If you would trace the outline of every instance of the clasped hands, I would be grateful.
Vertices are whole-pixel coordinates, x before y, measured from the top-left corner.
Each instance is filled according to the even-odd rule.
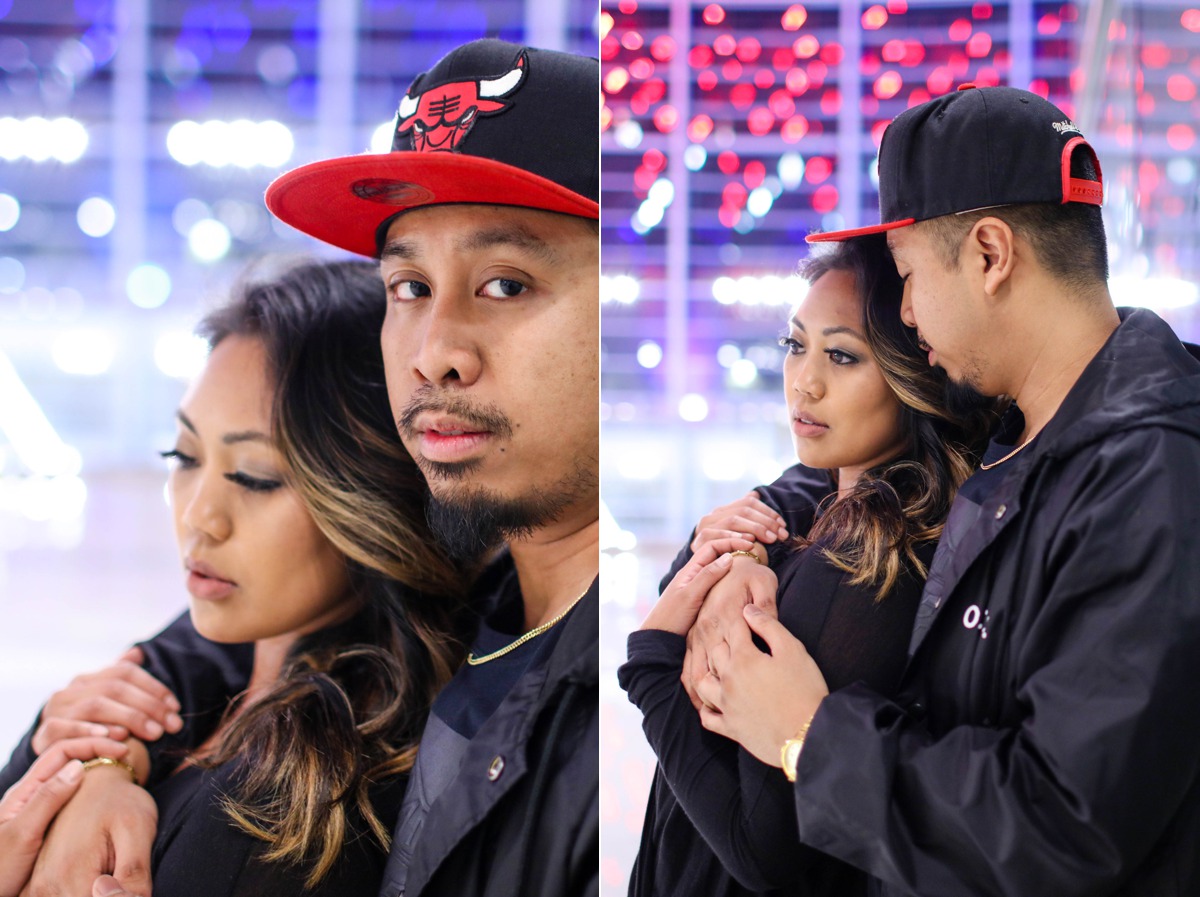
[[[807,649],[777,620],[777,577],[766,564],[733,552],[753,551],[765,562],[764,544],[787,538],[784,521],[753,492],[738,501],[718,509],[701,520],[692,543],[693,558],[674,576],[641,628],[662,629],[686,636],[687,646],[681,681],[705,728],[738,742],[761,762],[779,767],[781,746],[811,720],[829,688]],[[754,642],[755,634],[762,639],[770,653],[762,651]]]

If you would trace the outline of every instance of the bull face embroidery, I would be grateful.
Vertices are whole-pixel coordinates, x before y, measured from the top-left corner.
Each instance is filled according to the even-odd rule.
[[[511,102],[508,98],[523,83],[527,70],[526,54],[522,51],[511,70],[495,78],[451,82],[423,89],[418,95],[406,94],[399,105],[396,134],[410,133],[413,150],[420,152],[455,152],[481,115],[495,114],[508,108]]]

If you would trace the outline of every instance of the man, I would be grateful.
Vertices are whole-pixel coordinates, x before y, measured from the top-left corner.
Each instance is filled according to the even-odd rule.
[[[382,339],[389,393],[402,440],[428,480],[431,527],[449,550],[469,563],[505,547],[473,589],[484,618],[467,661],[435,702],[401,812],[382,895],[560,895],[594,893],[598,885],[598,227],[597,61],[485,39],[456,49],[416,80],[400,104],[392,153],[320,161],[281,176],[267,191],[267,204],[280,219],[326,242],[380,259],[389,304]],[[170,687],[195,692],[206,668],[200,663],[178,669]],[[124,893],[110,878],[96,882],[97,894]]]
[[[994,895],[1187,895],[1200,893],[1200,719],[1194,710],[1200,659],[1200,365],[1161,320],[1146,309],[1114,309],[1108,292],[1099,164],[1076,126],[1055,106],[1024,90],[965,89],[907,110],[885,131],[880,154],[881,225],[809,239],[833,239],[886,230],[906,290],[901,314],[956,383],[1015,400],[984,460],[956,498],[919,609],[899,699],[891,703],[858,684],[831,695],[803,646],[760,610],[749,606],[707,655],[711,673],[696,683],[706,727],[735,739],[793,780],[800,839],[875,875],[879,894]],[[770,655],[753,646],[751,631],[766,640]]]

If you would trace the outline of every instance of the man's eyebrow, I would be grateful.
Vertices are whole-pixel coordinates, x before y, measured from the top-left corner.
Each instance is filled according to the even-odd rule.
[[[229,433],[222,437],[222,443],[229,445],[244,442],[263,442],[270,443],[270,438],[264,433],[254,430],[249,430]],[[195,426],[181,410],[176,412],[176,417],[184,427],[195,435],[199,435]]]
[[[498,246],[512,246],[548,263],[558,262],[559,255],[552,245],[528,230],[518,225],[502,225],[495,227],[481,229],[460,239],[457,246],[464,251],[477,251]]]
[[[380,255],[380,260],[394,258],[407,261],[416,258],[419,254],[417,247],[413,242],[400,239],[388,242],[382,249]]]

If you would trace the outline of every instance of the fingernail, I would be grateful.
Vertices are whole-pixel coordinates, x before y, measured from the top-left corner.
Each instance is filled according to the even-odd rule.
[[[166,705],[172,710],[177,712],[182,709],[180,702],[173,694],[168,694],[165,700]]]
[[[727,553],[722,555],[715,561],[715,565],[721,567],[728,566],[732,561],[732,555]]]
[[[148,736],[152,739],[157,739],[162,735],[164,730],[160,724],[153,720],[150,720],[146,725],[146,729]]]
[[[109,736],[110,730],[107,726],[99,724],[94,724],[88,723],[88,731],[90,735],[104,737]]]
[[[756,606],[752,604],[744,605],[743,612],[745,616],[750,616],[761,615],[762,611]]]
[[[183,724],[181,717],[176,713],[170,713],[166,719],[166,726],[168,731],[175,732],[179,731],[182,728]]]
[[[94,885],[94,892],[104,897],[126,893],[118,881],[110,876],[104,875],[97,879]]]
[[[74,784],[79,781],[83,774],[83,765],[81,761],[77,760],[71,760],[59,771],[58,776],[59,780],[67,784]]]

